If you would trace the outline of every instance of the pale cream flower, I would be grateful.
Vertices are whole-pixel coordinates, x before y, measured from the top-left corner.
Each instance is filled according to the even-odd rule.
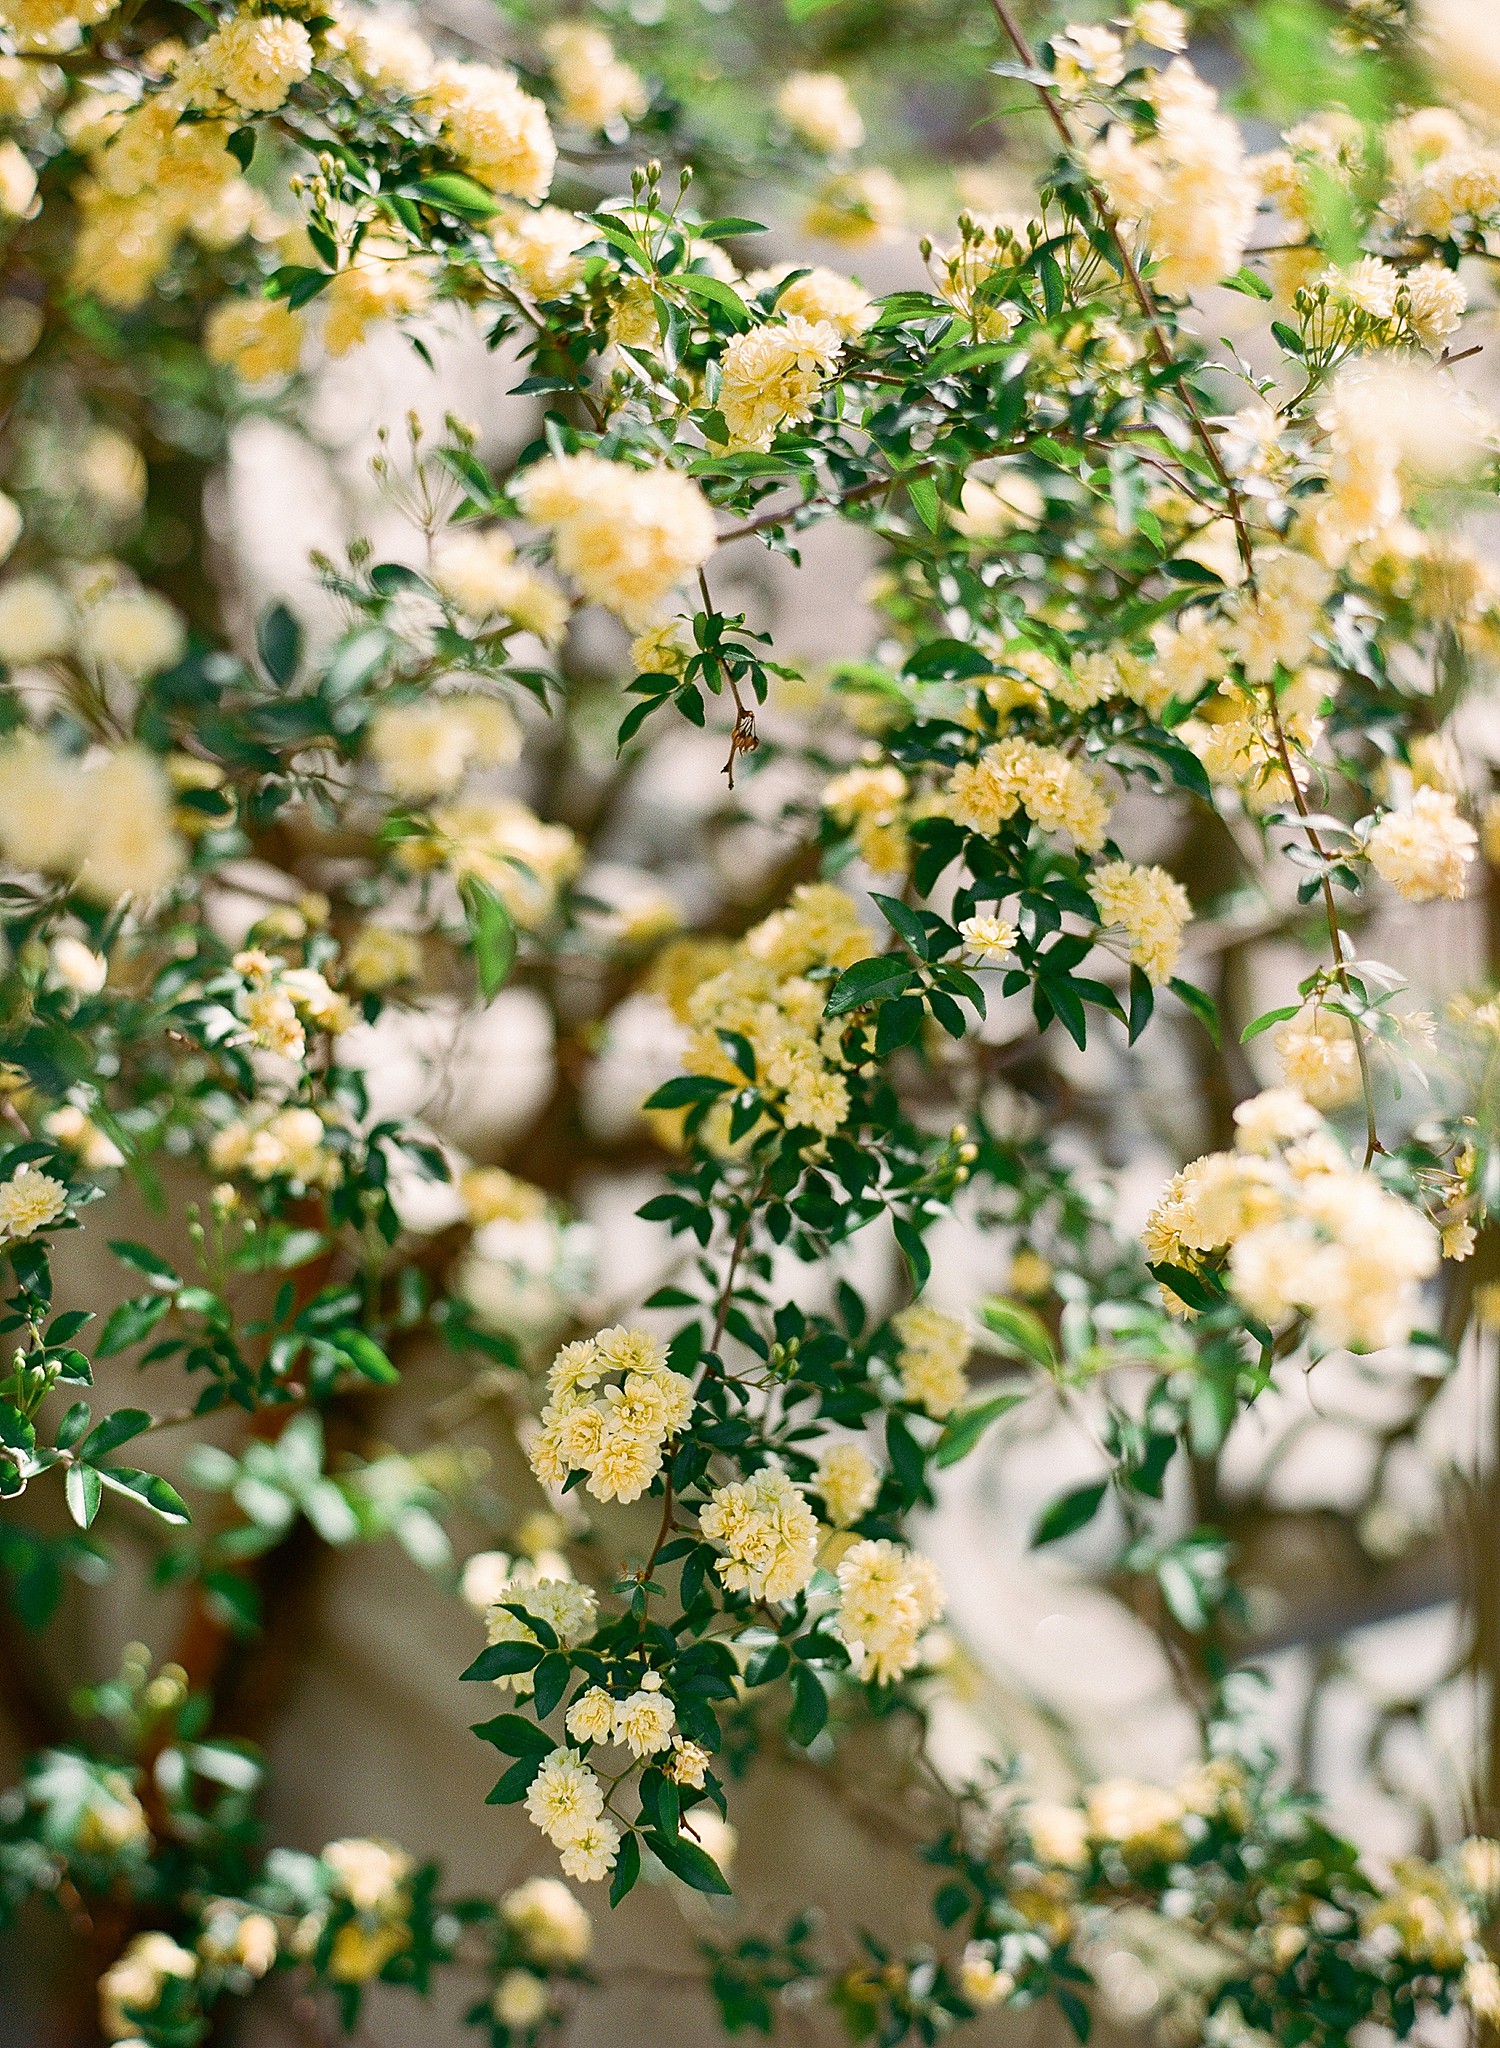
[[[586,453],[544,459],[519,476],[513,490],[528,519],[552,531],[554,552],[560,566],[589,597],[638,630],[650,624],[677,586],[710,557],[717,541],[711,508],[696,483],[665,468],[642,471]]]
[[[321,1861],[333,1874],[337,1889],[361,1912],[390,1914],[404,1909],[405,1889],[414,1867],[412,1859],[404,1850],[386,1841],[363,1838],[344,1838],[328,1843],[321,1852]]]
[[[941,1419],[963,1400],[969,1387],[965,1368],[973,1346],[968,1324],[919,1301],[908,1306],[893,1317],[893,1327],[901,1343],[896,1362],[904,1397],[922,1406],[931,1416]]]
[[[514,208],[503,213],[489,230],[497,256],[514,270],[528,291],[541,301],[559,297],[582,281],[586,263],[581,251],[597,236],[594,227],[566,210],[548,205],[536,209]]]
[[[829,1520],[835,1527],[846,1528],[868,1512],[878,1496],[881,1482],[879,1470],[858,1442],[847,1440],[826,1445],[819,1457],[812,1484],[821,1497]]]
[[[703,1535],[729,1553],[716,1566],[720,1576],[729,1590],[749,1593],[752,1598],[778,1602],[791,1599],[807,1585],[815,1567],[819,1526],[799,1488],[781,1471],[767,1467],[748,1478],[716,1489],[698,1515]]]
[[[816,150],[827,155],[846,154],[860,147],[865,137],[864,124],[843,79],[836,73],[796,72],[787,78],[777,94],[776,111],[789,129]]]
[[[733,448],[767,449],[778,432],[810,419],[825,382],[837,366],[841,343],[835,328],[794,314],[734,336],[723,355],[718,405],[728,427]]]
[[[546,1979],[528,1970],[516,1968],[503,1972],[491,1997],[491,2013],[501,2025],[521,2033],[528,2032],[546,2018],[551,2009],[550,1989]]]
[[[670,1747],[676,1724],[676,1711],[673,1702],[662,1691],[641,1689],[634,1692],[614,1706],[614,1739],[626,1745],[637,1759],[648,1756]]]
[[[766,292],[790,275],[792,279],[778,294],[774,311],[779,317],[798,316],[812,323],[830,325],[843,341],[857,340],[874,322],[878,311],[868,292],[851,278],[826,266],[803,267],[788,262],[775,267],[751,272],[744,281],[750,293]]]
[[[153,591],[118,588],[85,609],[78,633],[78,649],[85,658],[135,681],[175,666],[186,648],[185,624],[175,606]]]
[[[526,1794],[525,1807],[532,1822],[558,1846],[575,1841],[599,1822],[604,1808],[604,1790],[594,1771],[574,1752],[558,1748],[547,1755]]]
[[[617,1863],[620,1829],[606,1816],[602,1816],[560,1842],[560,1864],[565,1874],[581,1882],[600,1882]]]
[[[565,1967],[583,1961],[592,1946],[592,1917],[565,1885],[555,1878],[535,1877],[507,1893],[500,1899],[500,1913],[507,1926],[514,1931],[529,1958],[544,1967]]]
[[[542,201],[550,187],[556,159],[556,147],[542,102],[522,90],[511,73],[483,64],[452,61],[440,63],[419,95],[419,104],[439,121],[441,138],[452,151],[464,170],[498,194],[534,202]]]
[[[304,328],[301,316],[281,301],[247,298],[222,299],[210,312],[204,326],[204,347],[210,361],[232,369],[246,383],[257,384],[292,375],[298,366]]]
[[[320,298],[324,308],[323,343],[330,356],[341,357],[360,345],[377,322],[411,316],[422,311],[430,301],[433,287],[430,277],[411,259],[393,260],[362,252],[354,261],[338,272]]]
[[[0,1185],[0,1240],[15,1241],[30,1237],[57,1221],[67,1211],[67,1186],[28,1161],[19,1166],[12,1178]]]
[[[311,74],[313,63],[312,42],[304,25],[287,14],[240,15],[225,22],[191,54],[181,74],[200,104],[217,92],[224,94],[243,113],[270,113],[283,105],[293,87]]]
[[[371,922],[360,927],[345,952],[345,965],[350,979],[357,989],[379,992],[416,979],[421,971],[422,953],[420,941],[415,934],[387,924]]]
[[[109,2039],[120,2042],[137,2033],[133,2013],[147,2014],[159,2004],[162,1992],[170,1980],[191,1981],[198,1975],[198,1958],[163,1932],[149,1931],[135,1935],[124,1950],[100,1976],[98,1987],[101,2028]]]
[[[1455,798],[1445,791],[1425,786],[1416,790],[1407,804],[1384,814],[1367,837],[1366,851],[1372,867],[1403,897],[1415,902],[1462,898],[1467,888],[1467,870],[1475,858],[1479,834],[1458,812]]]
[[[1184,928],[1191,918],[1191,904],[1181,885],[1160,866],[1137,866],[1123,860],[1096,867],[1089,877],[1089,887],[1104,927],[1121,927],[1128,937],[1131,962],[1142,968],[1154,985],[1170,980],[1180,955]]]
[[[807,234],[853,247],[891,238],[906,218],[906,193],[896,178],[882,167],[875,166],[845,173],[824,183],[804,214],[802,225]]]
[[[581,23],[571,22],[555,25],[543,38],[566,116],[589,130],[613,128],[618,122],[636,120],[645,113],[649,98],[635,70],[618,58],[608,37],[600,29]]]
[[[49,579],[36,573],[13,577],[0,586],[0,660],[11,666],[31,665],[64,654],[72,644],[74,629],[72,614],[60,589]]]
[[[840,1603],[834,1627],[848,1649],[856,1676],[890,1684],[914,1669],[919,1659],[921,1634],[943,1614],[943,1595],[937,1569],[925,1556],[885,1539],[863,1539],[850,1546],[835,1568],[840,1590]]]

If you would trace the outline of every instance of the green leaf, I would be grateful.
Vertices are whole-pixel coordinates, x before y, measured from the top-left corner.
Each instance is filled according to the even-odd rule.
[[[534,1669],[543,1660],[544,1652],[538,1644],[515,1641],[507,1641],[488,1646],[461,1675],[462,1680],[488,1681]]]
[[[678,1076],[663,1084],[642,1104],[645,1109],[676,1109],[713,1101],[731,1090],[733,1085],[715,1077],[699,1076]]]
[[[827,1000],[825,1015],[835,1017],[884,997],[903,993],[915,979],[914,971],[900,955],[892,954],[868,958],[854,963],[838,977]]]
[[[628,1832],[622,1838],[609,1890],[609,1903],[612,1908],[618,1905],[634,1886],[640,1876],[641,1858],[639,1840],[635,1832]]]
[[[542,1767],[543,1759],[539,1753],[521,1759],[505,1772],[487,1796],[486,1803],[493,1804],[516,1803],[523,1798]]]
[[[78,1447],[78,1457],[85,1462],[96,1462],[101,1458],[149,1428],[153,1419],[149,1411],[124,1407],[103,1418]]]
[[[98,1357],[109,1357],[130,1348],[143,1340],[172,1307],[171,1297],[164,1293],[131,1298],[118,1304],[108,1318],[96,1346]]]
[[[1273,301],[1274,293],[1270,284],[1257,273],[1243,265],[1235,274],[1220,280],[1224,287],[1265,302]]]
[[[1033,1311],[1004,1297],[987,1297],[979,1306],[979,1317],[989,1331],[1001,1340],[1002,1347],[1029,1358],[1048,1372],[1055,1372],[1058,1360],[1052,1339],[1045,1325]]]
[[[1100,1480],[1073,1489],[1052,1502],[1039,1519],[1031,1539],[1032,1548],[1045,1546],[1077,1532],[1091,1521],[1101,1505],[1108,1489],[1108,1481]]]
[[[120,1260],[151,1278],[176,1286],[181,1284],[181,1277],[171,1263],[148,1247],[134,1240],[109,1240],[109,1248]]]
[[[1275,1025],[1296,1016],[1301,1008],[1301,1004],[1291,1004],[1278,1007],[1263,1013],[1246,1026],[1241,1035],[1240,1044],[1247,1044]]]
[[[186,1504],[173,1486],[165,1479],[158,1475],[126,1467],[93,1467],[101,1483],[112,1490],[138,1500],[160,1518],[175,1525],[186,1525],[191,1519]]]
[[[533,1722],[518,1714],[504,1713],[488,1721],[472,1725],[472,1733],[511,1756],[545,1756],[557,1746],[553,1738]]]
[[[277,602],[264,613],[257,628],[257,644],[262,664],[274,682],[284,686],[292,681],[300,661],[302,636],[299,624],[285,605]]]
[[[481,994],[487,999],[492,998],[506,982],[516,957],[517,935],[515,924],[499,895],[490,885],[470,874],[459,884]]]
[[[703,240],[717,239],[769,232],[765,225],[742,217],[733,216],[716,218],[694,229],[696,237]]]
[[[545,1718],[557,1705],[566,1690],[571,1674],[571,1667],[567,1656],[557,1653],[550,1653],[536,1666],[534,1682],[534,1709],[538,1718]]]
[[[337,1333],[332,1341],[362,1376],[378,1384],[390,1385],[399,1384],[401,1374],[380,1346],[364,1332],[356,1329],[347,1329]]]
[[[672,1838],[654,1829],[646,1835],[647,1844],[667,1869],[691,1887],[701,1892],[728,1896],[732,1890],[715,1861],[699,1846],[685,1837]]]
[[[102,1488],[99,1474],[91,1467],[74,1465],[67,1470],[65,1481],[65,1499],[70,1514],[77,1525],[83,1528],[89,1527],[97,1514],[102,1497]]]
[[[714,307],[726,315],[737,329],[743,330],[751,326],[751,316],[741,297],[730,285],[715,277],[694,272],[685,272],[675,276],[669,281],[685,293]]]
[[[917,912],[894,897],[871,891],[872,899],[888,922],[917,954],[925,961],[929,956],[929,939],[927,930]]]
[[[827,1722],[829,1711],[828,1696],[815,1671],[806,1664],[800,1663],[793,1667],[792,1682],[794,1702],[787,1726],[791,1740],[806,1748],[821,1731]]]
[[[923,524],[934,534],[938,531],[941,517],[940,505],[935,484],[929,476],[909,480],[906,486],[907,495]]]
[[[484,221],[494,216],[501,208],[495,195],[476,181],[460,173],[441,173],[421,180],[414,188],[416,196],[429,204],[467,220]]]
[[[1024,1392],[998,1395],[956,1411],[948,1420],[935,1448],[934,1461],[938,1467],[945,1468],[958,1462],[978,1445],[990,1425],[1018,1406],[1027,1398]]]
[[[914,1222],[906,1217],[896,1216],[893,1220],[893,1234],[908,1263],[915,1291],[920,1292],[930,1275],[931,1260],[920,1231]]]
[[[1169,984],[1172,991],[1203,1024],[1217,1048],[1222,1043],[1220,1022],[1217,1006],[1211,996],[1187,981],[1174,977]]]

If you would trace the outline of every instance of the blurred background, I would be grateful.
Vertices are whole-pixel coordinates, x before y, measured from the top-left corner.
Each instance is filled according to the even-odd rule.
[[[532,1215],[490,1224],[467,1254],[464,1288],[478,1321],[513,1338],[534,1367],[566,1336],[634,1312],[680,1256],[662,1230],[635,1217],[670,1162],[637,1105],[673,1069],[680,1028],[649,983],[652,953],[675,931],[740,931],[803,872],[820,783],[808,750],[838,765],[858,748],[835,678],[879,641],[878,559],[861,533],[831,528],[806,537],[800,569],[747,540],[717,559],[719,606],[747,612],[806,679],[772,693],[755,770],[726,791],[723,734],[657,721],[647,747],[613,758],[627,638],[597,611],[582,617],[565,647],[566,716],[531,718],[524,760],[496,780],[583,840],[592,925],[478,1011],[439,995],[358,1033],[374,1107],[414,1112],[467,1161],[502,1164],[547,1196]],[[1451,1839],[1500,1803],[1497,1342],[1484,1311],[1500,1294],[1500,1249],[1485,1239],[1461,1275],[1482,1309],[1452,1375],[1338,1356],[1266,1394],[1217,1456],[1200,1459],[1166,1506],[1178,1534],[1210,1524],[1231,1539],[1246,1604],[1223,1655],[1261,1677],[1253,1709],[1340,1827],[1384,1859]],[[497,1892],[550,1865],[547,1846],[517,1811],[485,1807],[493,1759],[467,1732],[476,1706],[457,1676],[481,1642],[481,1621],[451,1588],[467,1555],[555,1542],[517,1443],[515,1376],[436,1352],[408,1360],[401,1388],[364,1397],[338,1423],[388,1491],[392,1540],[331,1550],[299,1523],[264,1561],[261,1633],[217,1647],[226,1725],[267,1747],[271,1838],[311,1849],[339,1835],[387,1836],[441,1861],[451,1887]],[[1021,84],[994,76],[996,25],[979,0],[637,0],[595,10],[625,58],[694,106],[705,208],[755,216],[770,232],[733,248],[743,266],[811,260],[850,270],[875,294],[924,282],[920,237],[951,239],[957,210],[1021,211],[1044,139]],[[152,572],[193,615],[245,643],[269,603],[283,601],[315,644],[342,623],[310,560],[366,536],[382,560],[417,560],[420,540],[371,462],[407,463],[408,418],[470,422],[483,457],[504,461],[536,432],[539,401],[511,394],[518,368],[451,313],[423,331],[431,366],[390,329],[315,373],[298,403],[226,419],[122,365],[128,435],[114,448],[85,410],[60,409],[25,457],[59,514],[156,553]],[[1039,1554],[1027,1542],[1042,1505],[1096,1469],[1086,1396],[1068,1406],[1034,1400],[958,1468],[920,1536],[948,1585],[951,1687],[937,1710],[937,1750],[951,1773],[1012,1753],[1041,1792],[1117,1773],[1170,1782],[1197,1752],[1200,1654],[1162,1605],[1111,1572],[1120,1533],[1105,1521]],[[1310,959],[1292,888],[1172,799],[1137,797],[1119,829],[1135,858],[1170,865],[1199,910],[1183,971],[1222,1005],[1223,1053],[1182,1013],[1128,1052],[1107,1032],[1082,1053],[1002,1002],[987,1027],[983,1109],[993,1128],[1047,1133],[1127,1236],[1181,1161],[1221,1142],[1233,1102],[1276,1077],[1267,1039],[1238,1050],[1241,1025],[1292,994]],[[643,1884],[614,1921],[596,1907],[600,1992],[580,2004],[570,2042],[703,2044],[721,2038],[689,1970],[701,1934],[764,1927],[817,1900],[834,1926],[916,1934],[928,1919],[903,1857],[923,1825],[887,1794],[896,1737],[873,1726],[838,1766],[758,1765],[738,1793],[733,1905]],[[109,1675],[133,1640],[175,1656],[145,1537],[130,1569],[92,1585],[82,1558],[37,1649],[8,1615],[0,1655],[4,1782],[74,1687]],[[767,182],[755,155],[768,97],[797,68],[841,71],[870,131],[865,157],[900,180],[905,216],[856,250],[806,232],[805,193]],[[1303,61],[1337,62],[1352,11],[1236,5],[1198,16],[1192,60],[1239,105],[1254,147],[1319,90]],[[1360,929],[1361,950],[1399,968],[1433,1011],[1500,965],[1500,893],[1492,880],[1466,904],[1378,909]],[[1018,1220],[977,1195],[934,1240],[933,1301],[963,1315],[987,1292],[1046,1293],[1050,1219]],[[90,1991],[37,1915],[0,1946],[0,2045],[63,2048],[91,2039]],[[1111,2040],[1188,2040],[1172,2014],[1195,1957],[1145,1916],[1092,1955]],[[524,62],[559,8],[447,0],[419,14],[427,33],[462,53]],[[358,2039],[390,2048],[463,2039],[456,1993],[430,2006],[376,1988]],[[255,2048],[316,2042],[315,2024],[271,1983],[224,2036]],[[1482,797],[1500,760],[1500,719],[1481,693],[1460,714],[1466,778]],[[411,1188],[403,1212],[415,1240],[442,1258],[456,1217],[445,1189]],[[870,1231],[844,1255],[874,1304],[898,1298],[893,1247]],[[555,199],[582,207],[622,186],[619,157],[565,165]],[[67,1288],[104,1308],[120,1281],[79,1235]],[[1252,305],[1224,292],[1198,310],[1205,333],[1251,344]],[[1061,2040],[1053,2015],[983,2017],[976,2040]],[[244,922],[300,878],[245,874]],[[785,1291],[817,1299],[838,1273],[791,1266]],[[789,2040],[833,2039],[830,2016],[792,2013]],[[192,1491],[193,1464],[163,1446],[163,1470]],[[8,1533],[0,1557],[23,1588],[25,1549]],[[1493,384],[1488,349],[1466,368],[1481,393]],[[161,1224],[144,1213],[128,1233],[156,1243]],[[934,1120],[961,1109],[934,1085]]]

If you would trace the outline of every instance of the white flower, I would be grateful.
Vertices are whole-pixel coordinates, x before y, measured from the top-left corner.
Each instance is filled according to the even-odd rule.
[[[592,1940],[592,1917],[564,1884],[555,1878],[535,1877],[503,1896],[500,1902],[501,1917],[515,1933],[529,1958],[547,1968],[578,1963],[589,1953]]]
[[[540,2023],[550,2011],[550,1993],[547,1981],[526,1969],[510,1969],[502,1975],[492,1996],[491,2009],[494,2016],[502,2025],[524,2032]]]
[[[0,1241],[28,1238],[58,1220],[65,1212],[68,1198],[65,1184],[25,1161],[10,1180],[0,1184]]]
[[[555,1749],[546,1758],[526,1794],[525,1807],[533,1823],[558,1846],[574,1842],[599,1821],[603,1813],[604,1790],[593,1770],[572,1750]]]
[[[1426,786],[1415,791],[1407,805],[1384,814],[1369,835],[1365,845],[1371,865],[1402,896],[1414,902],[1461,898],[1465,894],[1467,869],[1474,861],[1479,838],[1474,828],[1458,814],[1455,798],[1447,792]]]
[[[864,124],[842,78],[833,73],[796,72],[786,79],[776,98],[776,109],[786,126],[815,149],[829,155],[844,154],[859,148],[864,139]]]

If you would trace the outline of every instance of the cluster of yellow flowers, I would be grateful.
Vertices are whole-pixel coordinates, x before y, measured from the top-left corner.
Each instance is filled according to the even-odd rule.
[[[810,419],[825,381],[837,366],[841,348],[840,335],[832,325],[789,311],[786,316],[736,335],[725,350],[720,369],[718,404],[729,432],[731,449],[766,450],[778,432]]]
[[[809,322],[832,327],[843,342],[859,338],[875,321],[878,312],[868,292],[851,278],[820,264],[808,268],[789,262],[748,272],[743,283],[751,293],[760,293],[783,285],[783,280],[791,278],[776,295],[775,308],[778,315],[797,316]]]
[[[1312,1106],[1291,1089],[1277,1089],[1239,1105],[1236,1151],[1205,1155],[1172,1178],[1148,1220],[1142,1238],[1149,1261],[1195,1272],[1228,1250],[1227,1279],[1233,1294],[1252,1313],[1273,1326],[1304,1314],[1318,1348],[1375,1349],[1405,1340],[1416,1323],[1419,1284],[1437,1269],[1439,1235],[1419,1209],[1383,1188],[1372,1174],[1358,1168]],[[1181,1306],[1164,1285],[1169,1307]]]
[[[566,628],[569,608],[566,598],[556,585],[516,557],[515,546],[503,529],[462,527],[445,532],[433,549],[431,583],[466,617],[475,622],[502,621],[535,635],[550,647],[559,643]]]
[[[618,58],[608,37],[601,30],[581,23],[564,23],[551,28],[543,40],[566,118],[589,130],[612,129],[621,123],[636,120],[647,110],[647,93],[635,70]]]
[[[1276,1028],[1272,1041],[1286,1085],[1315,1108],[1327,1112],[1353,1101],[1361,1093],[1362,1081],[1358,1044],[1353,1026],[1347,1017],[1314,1001]]]
[[[431,809],[428,835],[401,840],[396,851],[401,863],[418,871],[442,865],[458,882],[472,876],[494,890],[518,925],[530,930],[542,924],[554,909],[558,894],[578,871],[582,853],[575,835],[565,826],[543,822],[527,806],[513,799],[460,796]]]
[[[510,709],[498,699],[471,693],[429,694],[418,700],[382,706],[371,721],[364,746],[386,787],[401,797],[427,799],[457,786],[471,770],[508,766],[520,757],[523,733]]]
[[[685,1426],[694,1404],[691,1380],[669,1368],[664,1350],[647,1332],[616,1326],[560,1350],[549,1372],[549,1398],[529,1454],[533,1470],[544,1483],[559,1486],[576,1470],[587,1472],[586,1489],[600,1500],[634,1501],[660,1471],[667,1443]]]
[[[943,1589],[935,1564],[921,1554],[883,1538],[856,1541],[842,1554],[835,1569],[841,1597],[834,1628],[850,1653],[855,1675],[891,1684],[916,1667],[923,1631],[942,1616]]]
[[[585,453],[544,458],[518,478],[514,495],[528,519],[551,532],[556,560],[587,598],[610,610],[635,629],[651,625],[680,583],[706,562],[717,544],[712,510],[696,483],[665,468],[640,470]]]
[[[831,883],[799,886],[788,905],[751,930],[725,963],[711,950],[694,956],[703,974],[694,983],[690,964],[673,1004],[692,1031],[683,1061],[687,1071],[745,1084],[718,1033],[725,1030],[745,1036],[756,1059],[755,1086],[790,1126],[832,1135],[848,1115],[849,1094],[842,1072],[842,1027],[823,1018],[827,985],[807,979],[810,967],[846,968],[871,952],[871,939],[852,898]],[[711,1140],[720,1133],[728,1113],[717,1110],[709,1120]]]
[[[491,1645],[510,1642],[534,1643],[540,1640],[513,1609],[518,1608],[549,1625],[563,1649],[572,1649],[593,1633],[597,1619],[597,1602],[592,1590],[569,1576],[569,1567],[561,1555],[548,1553],[536,1562],[522,1562],[510,1568],[510,1576],[480,1588],[492,1596],[486,1609],[486,1641]],[[500,1690],[512,1689],[522,1699],[534,1691],[534,1675],[528,1671],[499,1677],[494,1682]],[[474,1575],[465,1575],[466,1594],[474,1582]]]
[[[342,1177],[342,1163],[337,1153],[326,1145],[327,1127],[318,1112],[308,1107],[280,1107],[270,1103],[255,1104],[246,1115],[216,1130],[208,1144],[208,1161],[215,1171],[222,1174],[246,1173],[252,1180],[263,1182],[282,1175],[301,1188],[330,1187]]]
[[[893,1317],[893,1327],[901,1344],[895,1361],[904,1397],[924,1408],[932,1417],[943,1418],[965,1399],[968,1389],[966,1366],[972,1350],[972,1338],[966,1323],[919,1301],[908,1306]]]
[[[238,952],[231,963],[246,985],[238,1007],[255,1045],[292,1061],[303,1060],[306,1050],[306,1028],[310,1025],[334,1037],[355,1023],[355,1011],[347,998],[332,988],[320,970],[293,966],[257,947]]]
[[[770,1602],[788,1601],[807,1586],[814,1573],[820,1537],[819,1525],[801,1490],[784,1472],[768,1466],[746,1479],[716,1489],[698,1515],[702,1534],[728,1552],[716,1567],[727,1588]]]
[[[827,155],[847,154],[859,148],[865,137],[864,123],[849,94],[845,81],[836,73],[795,72],[784,81],[776,98],[776,111],[789,129],[811,147]]]
[[[1068,832],[1081,852],[1097,852],[1103,843],[1111,807],[1101,788],[1088,771],[1059,749],[1012,736],[985,748],[977,761],[959,763],[948,785],[947,808],[956,821],[985,836],[993,836],[1019,809],[1046,832]]]
[[[1192,915],[1189,900],[1181,885],[1160,866],[1138,866],[1122,860],[1101,865],[1090,874],[1088,885],[1104,926],[1121,928],[1128,938],[1131,962],[1141,967],[1155,985],[1171,979],[1181,950],[1183,932]]]
[[[525,1805],[530,1820],[559,1848],[561,1867],[567,1875],[583,1882],[600,1881],[616,1863],[621,1831],[605,1811],[605,1791],[600,1779],[575,1750],[560,1748],[549,1753],[526,1794]]]
[[[878,875],[902,875],[909,866],[910,852],[905,820],[905,803],[909,786],[903,771],[892,762],[857,765],[833,777],[822,789],[820,803],[838,825],[852,834],[859,857]]]
[[[1475,859],[1479,834],[1459,813],[1452,794],[1429,786],[1416,789],[1408,803],[1384,813],[1366,837],[1365,848],[1371,867],[1403,897],[1414,902],[1461,898],[1465,894],[1467,870]]]
[[[439,135],[465,171],[496,194],[536,203],[547,197],[556,161],[556,147],[543,103],[521,89],[513,73],[480,63],[450,61],[439,63],[418,96],[419,108],[437,121]]]
[[[355,1910],[356,1917],[345,1922],[335,1936],[328,1968],[335,1981],[353,1983],[367,1982],[410,1943],[410,1881],[414,1866],[410,1856],[394,1844],[362,1838],[348,1838],[326,1844],[320,1859],[330,1875],[333,1896],[346,1900]],[[321,1934],[320,1916],[314,1914],[298,1926],[294,1946],[305,1952],[316,1946]]]
[[[175,829],[169,784],[158,759],[140,747],[128,745],[79,757],[67,755],[49,738],[25,731],[0,746],[0,853],[14,868],[56,874],[98,902],[111,903],[123,896],[153,897],[177,878],[185,863],[185,849]]]
[[[671,1699],[663,1692],[659,1673],[649,1672],[641,1686],[622,1699],[616,1699],[601,1686],[590,1686],[575,1699],[566,1716],[567,1731],[579,1744],[613,1743],[627,1747],[637,1760],[671,1749],[676,1723],[676,1709]]]
[[[1157,290],[1176,297],[1218,282],[1239,268],[1257,215],[1258,191],[1247,170],[1238,125],[1218,111],[1217,95],[1181,57],[1153,73],[1142,90],[1155,112],[1151,133],[1137,140],[1122,124],[1110,126],[1087,160],[1120,220],[1139,232],[1154,261],[1153,283]],[[1103,83],[1117,82],[1123,72],[1116,54],[1100,52],[1089,69]]]

